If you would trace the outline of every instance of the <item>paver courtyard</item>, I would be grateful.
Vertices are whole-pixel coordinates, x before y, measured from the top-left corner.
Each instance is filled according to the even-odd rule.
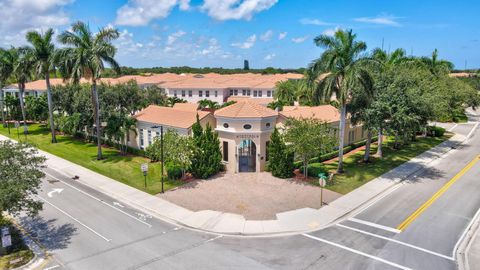
[[[275,178],[268,173],[241,173],[239,174],[226,174],[218,176],[208,180],[199,180],[188,183],[178,188],[159,195],[162,198],[191,210],[197,211],[202,210],[212,210],[231,213],[241,214],[247,219],[253,220],[270,219],[275,219],[275,214],[281,212],[307,207],[318,209],[320,206],[320,200],[321,188],[297,181],[288,180]],[[330,202],[341,196],[341,194],[324,189],[323,198],[324,202]]]

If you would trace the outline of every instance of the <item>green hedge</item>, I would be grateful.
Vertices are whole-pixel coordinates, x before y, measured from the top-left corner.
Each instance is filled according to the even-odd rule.
[[[318,163],[322,162],[338,157],[339,151],[340,150],[335,150],[335,151],[325,154],[318,156],[320,157],[315,157],[309,160],[309,163]],[[344,152],[343,153],[345,154],[355,149],[363,146],[366,144],[366,140],[362,140],[362,141],[357,142],[347,146],[343,148]],[[294,168],[297,169],[301,168],[303,166],[303,162],[301,161],[296,161],[294,164]],[[377,136],[373,137],[372,138],[372,142],[376,142],[378,138]]]
[[[427,129],[427,135],[431,137],[442,137],[444,134],[446,130],[444,128],[436,126],[428,126]]]
[[[166,166],[165,164],[168,179],[175,180],[180,179],[182,176],[182,169],[180,166],[170,163],[166,163]]]
[[[321,173],[327,173],[328,175],[328,171],[323,163],[313,163],[308,165],[308,176],[313,177],[318,177],[318,174]],[[300,169],[301,172],[303,172],[305,167],[301,166]]]

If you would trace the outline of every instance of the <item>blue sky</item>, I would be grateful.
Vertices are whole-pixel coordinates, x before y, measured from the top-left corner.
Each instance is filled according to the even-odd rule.
[[[270,66],[285,68],[303,67],[321,54],[322,50],[313,44],[313,38],[320,34],[331,34],[336,28],[353,29],[359,39],[365,41],[370,49],[381,46],[384,39],[384,49],[404,48],[408,54],[428,55],[437,47],[441,57],[452,61],[458,69],[463,69],[467,60],[467,68],[480,67],[480,21],[478,17],[480,1],[392,1],[353,1],[288,0],[56,0],[0,0],[0,46],[24,45],[24,35],[27,30],[52,27],[58,32],[66,30],[73,21],[81,20],[89,23],[93,30],[106,25],[116,27],[121,33],[121,38],[115,42],[118,48],[117,58],[121,65],[139,67],[165,66],[224,67],[243,67],[243,59],[249,59],[251,67],[258,68]]]

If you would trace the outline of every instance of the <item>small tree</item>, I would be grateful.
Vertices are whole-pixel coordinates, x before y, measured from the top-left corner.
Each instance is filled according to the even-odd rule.
[[[46,158],[38,155],[38,151],[28,145],[20,143],[19,144],[8,141],[0,141],[0,220],[4,211],[15,216],[23,211],[30,215],[36,215],[42,208],[42,203],[35,200],[32,195],[36,195],[41,184],[41,178],[45,177],[41,169]]]
[[[308,163],[311,158],[315,156],[331,152],[336,143],[336,139],[329,124],[325,122],[322,122],[312,118],[302,119],[292,119],[287,119],[286,126],[285,142],[286,141],[290,150],[296,154],[303,163],[305,179],[308,174]]]
[[[269,159],[269,168],[273,176],[281,178],[288,178],[292,176],[293,172],[293,154],[288,151],[284,141],[277,128],[275,128],[270,138],[270,141],[268,149]]]
[[[196,178],[205,179],[215,174],[221,170],[222,166],[221,160],[222,160],[220,145],[217,133],[214,132],[208,123],[204,131],[201,126],[197,114],[197,122],[192,126],[193,136],[193,144],[194,148],[192,157],[191,172]]]

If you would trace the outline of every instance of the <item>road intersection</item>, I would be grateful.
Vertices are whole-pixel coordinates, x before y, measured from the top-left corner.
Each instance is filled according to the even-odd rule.
[[[401,183],[396,185],[370,203],[339,222],[321,230],[302,234],[273,237],[240,237],[219,235],[190,230],[155,218],[126,204],[87,187],[51,169],[47,169],[42,191],[37,195],[44,203],[44,209],[37,218],[20,218],[20,224],[52,254],[49,261],[44,265],[45,269],[267,269],[456,269],[455,250],[465,231],[480,207],[478,192],[480,188],[480,162],[474,162],[478,157],[480,146],[480,137],[473,131],[476,126],[473,122],[450,127],[453,132],[472,136],[465,144],[451,151],[443,158],[436,160]]]

